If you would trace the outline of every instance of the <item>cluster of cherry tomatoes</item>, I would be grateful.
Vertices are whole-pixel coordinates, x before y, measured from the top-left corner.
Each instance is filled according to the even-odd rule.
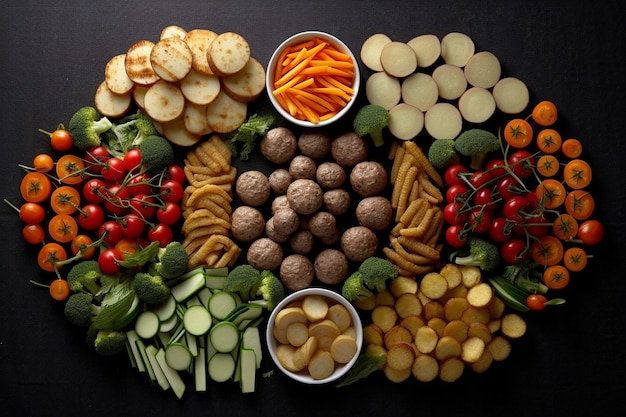
[[[490,154],[483,169],[473,171],[460,164],[449,165],[444,174],[447,186],[444,218],[448,225],[445,235],[447,243],[454,248],[463,248],[471,235],[481,236],[498,245],[502,260],[509,265],[519,264],[529,259],[537,263],[542,270],[543,283],[550,289],[561,289],[568,285],[571,272],[578,272],[585,268],[588,256],[585,247],[597,243],[602,239],[604,231],[602,223],[592,218],[596,204],[588,188],[592,178],[592,171],[588,163],[581,159],[582,147],[578,139],[563,140],[558,130],[552,127],[558,117],[555,105],[547,100],[537,104],[529,118],[513,118],[506,123],[500,135],[503,140],[503,152]]]
[[[138,148],[131,149],[121,158],[111,156],[105,147],[98,146],[89,149],[81,155],[63,152],[56,160],[50,154],[39,154],[33,160],[32,166],[20,166],[26,171],[19,185],[23,203],[18,207],[12,204],[25,224],[22,233],[28,243],[42,246],[38,254],[38,264],[45,271],[57,273],[62,266],[74,260],[97,258],[101,270],[106,273],[113,273],[120,269],[118,261],[128,254],[134,253],[156,240],[162,248],[174,239],[173,227],[181,218],[180,202],[184,192],[185,173],[180,165],[172,165],[157,175],[149,176],[143,166],[141,154]],[[71,145],[71,137],[65,129],[59,129],[51,134],[51,143],[54,151],[68,151],[67,141],[55,142],[54,137],[68,138]],[[53,282],[59,292],[55,296],[52,285],[50,289],[54,298],[62,299],[67,289],[62,279]]]

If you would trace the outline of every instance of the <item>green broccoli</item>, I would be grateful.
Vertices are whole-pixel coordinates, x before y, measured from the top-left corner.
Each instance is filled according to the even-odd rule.
[[[125,350],[127,339],[126,333],[122,331],[102,329],[98,331],[94,341],[94,347],[97,353],[106,356],[111,356],[119,353]]]
[[[67,278],[68,283],[72,292],[87,291],[92,295],[95,296],[99,294],[102,288],[100,282],[100,278],[104,275],[100,269],[98,262],[94,260],[84,260],[74,265],[68,273]]]
[[[101,311],[101,307],[93,303],[94,300],[91,294],[83,292],[79,292],[71,295],[67,300],[64,309],[64,314],[70,323],[77,326],[85,327],[90,325],[95,319]]]
[[[189,271],[189,256],[185,249],[179,241],[172,241],[164,247],[158,249],[155,261],[148,265],[148,272],[153,275],[161,276],[166,281],[180,276]]]
[[[369,134],[373,141],[375,146],[378,147],[383,145],[384,141],[382,132],[384,128],[388,126],[390,114],[388,110],[380,105],[372,104],[367,104],[358,111],[353,121],[353,128],[358,135],[362,137]]]
[[[469,253],[461,256],[461,251],[456,251],[451,254],[450,260],[459,265],[477,266],[483,270],[487,271],[491,271],[495,269],[499,266],[501,259],[499,248],[494,244],[480,237],[473,236],[468,239],[467,246],[469,249]]]
[[[239,293],[243,301],[246,302],[257,295],[257,292],[262,281],[261,272],[248,264],[241,264],[232,269],[228,274],[223,289],[228,292]]]
[[[162,277],[157,275],[152,275],[145,272],[138,272],[133,279],[133,289],[140,300],[148,304],[158,304],[166,300],[169,296],[171,292],[169,287],[165,283]]]
[[[141,153],[143,164],[149,174],[158,174],[174,162],[174,151],[172,146],[168,140],[158,135],[151,135],[144,138],[139,145],[139,149]]]
[[[364,286],[362,275],[359,271],[356,271],[349,276],[344,282],[342,286],[341,292],[343,297],[350,301],[360,300],[360,301],[364,300],[373,295],[373,292]]]
[[[234,131],[228,133],[223,136],[224,141],[231,151],[233,156],[238,156],[241,160],[245,160],[249,159],[250,155],[256,147],[257,139],[264,136],[270,129],[282,125],[284,122],[283,118],[276,112],[265,108],[263,110],[250,116],[246,121]],[[238,148],[238,144],[241,144],[241,149]]]
[[[274,275],[275,274],[268,270],[263,270],[261,273],[261,280],[256,293],[257,296],[263,296],[262,300],[253,300],[252,302],[261,305],[270,311],[285,297],[285,292],[284,287],[280,279]]]
[[[500,141],[497,136],[490,132],[482,129],[474,128],[463,132],[455,139],[455,149],[460,153],[471,158],[470,167],[475,170],[482,169],[487,154],[490,152],[501,150],[501,146]]]
[[[357,359],[352,368],[348,372],[344,380],[337,385],[338,388],[347,386],[361,379],[367,378],[371,374],[376,371],[382,369],[385,364],[387,357],[385,349],[376,345],[370,345]]]
[[[101,145],[101,139],[100,134],[109,130],[114,124],[106,117],[101,117],[95,108],[90,106],[86,106],[77,110],[70,119],[68,126],[68,130],[73,140],[73,145],[80,150],[85,150],[92,147]]]
[[[377,292],[383,292],[386,288],[386,281],[395,279],[399,274],[397,269],[389,260],[375,256],[371,256],[363,261],[358,268],[358,272],[360,272],[365,286]]]
[[[151,119],[144,115],[141,111],[138,111],[122,119],[118,123],[113,125],[111,129],[104,135],[102,143],[109,152],[114,156],[122,159],[128,150],[139,146],[147,136],[159,135]]]
[[[455,149],[455,141],[451,139],[437,139],[431,145],[428,154],[428,158],[432,165],[438,168],[442,169],[447,165],[460,162],[460,158]]]

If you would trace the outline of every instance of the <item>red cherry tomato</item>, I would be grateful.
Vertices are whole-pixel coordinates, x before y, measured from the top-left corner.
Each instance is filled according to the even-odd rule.
[[[126,187],[116,183],[106,186],[105,192],[106,200],[104,205],[107,212],[118,216],[125,214],[129,207],[129,200],[131,197],[131,191]]]
[[[106,148],[102,146],[98,146],[89,148],[85,152],[85,157],[86,165],[91,173],[101,173],[104,167],[106,162],[110,157],[110,155]]]
[[[168,167],[166,172],[169,177],[169,178],[182,184],[186,181],[186,176],[184,170],[181,166],[174,164]]]
[[[150,176],[145,173],[133,175],[130,179],[127,184],[127,188],[130,190],[131,194],[135,196],[141,194],[145,194],[147,195],[152,194],[152,189],[150,183]]]
[[[97,178],[92,178],[85,182],[83,189],[83,195],[86,200],[91,203],[103,203],[105,200],[105,194],[106,184],[101,179]]]
[[[101,174],[104,179],[109,182],[121,183],[125,177],[127,170],[124,161],[115,157],[111,157],[106,163],[102,170]]]
[[[124,236],[122,226],[119,222],[113,220],[109,220],[102,224],[98,229],[98,237],[102,237],[106,232],[106,235],[103,240],[106,245],[110,247],[114,247]]]
[[[466,197],[467,197],[466,193],[468,193],[469,189],[465,184],[456,184],[449,187],[446,191],[446,202],[451,203],[457,201],[465,201]]]
[[[485,171],[487,171],[491,174],[492,178],[496,178],[507,174],[506,165],[506,161],[502,158],[498,158],[494,159],[490,159],[485,166]]]
[[[444,219],[447,224],[451,225],[458,224],[464,224],[467,220],[469,211],[460,212],[462,204],[460,203],[449,203],[444,207],[443,212]]]
[[[177,203],[181,201],[183,197],[184,191],[182,184],[174,180],[166,180],[161,184],[160,189],[161,190],[160,195],[163,200],[167,202],[172,202]]]
[[[145,229],[146,222],[142,218],[135,214],[129,213],[124,216],[119,222],[122,232],[125,237],[132,238],[136,238],[142,235]]]
[[[172,241],[173,237],[173,232],[170,226],[160,223],[152,227],[148,230],[147,237],[150,242],[158,241],[160,247],[164,247]]]
[[[534,237],[541,237],[546,235],[551,229],[551,223],[545,214],[541,213],[526,220],[526,224],[524,226],[526,233]]]
[[[169,201],[165,203],[165,206],[157,208],[156,213],[157,218],[159,222],[168,225],[172,225],[176,223],[181,218],[182,212],[180,206],[176,203]]]
[[[465,230],[463,225],[455,224],[457,225],[451,225],[446,229],[445,236],[446,242],[451,246],[456,248],[460,248],[466,245],[468,238],[468,234]]]
[[[603,224],[596,220],[586,220],[579,226],[578,233],[578,237],[584,244],[589,245],[593,245],[599,243],[602,239],[604,235],[604,229]]]
[[[497,197],[494,192],[490,187],[484,187],[477,190],[473,196],[473,201],[475,205],[484,206],[486,209],[491,210],[495,209],[496,204],[495,206],[494,202]]]
[[[525,196],[521,195],[517,195],[505,201],[502,210],[504,217],[509,220],[518,223],[522,223],[526,216],[526,214],[533,210],[528,200]]]
[[[490,172],[486,172],[481,170],[478,170],[471,174],[469,178],[469,182],[473,185],[475,189],[478,189],[482,187],[486,183],[493,178]]]
[[[492,220],[490,226],[487,232],[488,238],[495,243],[503,243],[511,238],[511,223],[502,217],[497,217]]]
[[[124,165],[127,171],[132,172],[141,166],[142,161],[142,157],[141,152],[138,148],[134,148],[127,151],[123,159]]]
[[[104,209],[99,204],[89,203],[81,208],[80,212],[78,216],[78,222],[80,226],[85,230],[91,231],[96,230],[100,227],[104,221],[105,217]]]
[[[117,250],[113,248],[103,250],[98,257],[98,264],[102,272],[106,274],[113,274],[119,271],[121,268],[120,264],[117,262],[122,259],[123,259],[123,255]]]
[[[543,295],[539,294],[530,294],[526,299],[526,306],[532,310],[539,311],[544,309],[545,307],[545,303],[547,302],[547,298]]]
[[[130,199],[130,211],[135,214],[144,219],[149,219],[155,214],[156,208],[154,198],[148,195],[144,194],[136,195]]]
[[[496,184],[496,189],[501,199],[507,200],[517,195],[520,195],[522,187],[523,187],[515,177],[508,175],[499,180]]]
[[[504,262],[511,265],[518,264],[522,262],[527,259],[528,255],[528,251],[526,247],[526,243],[520,239],[516,238],[512,238],[506,242],[501,246],[501,256]]]
[[[535,163],[534,159],[530,153],[524,150],[520,150],[513,153],[509,156],[508,161],[510,167],[516,175],[520,178],[527,178],[531,176],[533,172],[533,167]]]
[[[489,229],[491,222],[491,215],[489,211],[485,210],[480,207],[475,207],[470,210],[468,220],[468,225],[472,228],[473,232],[479,234],[486,233]]]
[[[468,172],[467,168],[460,164],[453,164],[448,167],[445,171],[444,176],[445,183],[450,186],[457,184],[466,184],[461,178],[459,174]]]

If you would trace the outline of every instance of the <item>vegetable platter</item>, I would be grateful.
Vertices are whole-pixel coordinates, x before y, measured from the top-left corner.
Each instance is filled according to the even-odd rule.
[[[434,8],[410,18],[403,7],[374,2],[370,11],[349,2],[325,11],[300,5],[320,23],[306,28],[294,21],[277,26],[278,12],[259,5],[210,4],[225,19],[199,18],[191,9],[206,10],[207,5],[193,2],[184,11],[161,1],[134,24],[99,33],[93,23],[105,6],[73,11],[83,18],[58,32],[83,58],[41,51],[51,62],[66,57],[64,66],[50,67],[44,77],[36,64],[23,66],[32,86],[25,90],[7,85],[8,97],[22,97],[3,113],[16,115],[3,145],[4,198],[2,368],[2,412],[44,414],[44,401],[60,412],[80,411],[98,415],[115,410],[168,415],[179,410],[292,415],[307,403],[315,414],[333,402],[332,414],[443,411],[485,415],[514,406],[524,414],[539,407],[554,415],[575,414],[596,404],[609,410],[623,384],[607,384],[622,360],[617,350],[623,329],[619,259],[623,206],[620,148],[610,134],[622,104],[610,102],[616,112],[601,112],[598,107],[624,88],[611,68],[599,79],[599,68],[581,58],[592,53],[582,35],[597,39],[602,51],[610,47],[597,25],[575,33],[548,7],[529,12],[522,3],[506,6],[522,11],[519,31],[503,23],[510,11],[494,3],[494,14],[464,6],[480,22],[493,28],[494,34],[467,23],[460,15],[448,21]],[[317,386],[304,385],[285,376],[273,363],[265,337],[268,315],[283,296],[315,285],[328,288],[348,299],[359,310],[364,338],[359,359],[345,379]],[[273,88],[265,84],[268,59],[283,40],[305,30],[320,30],[337,36],[353,51],[360,71],[360,87],[349,112],[325,128],[309,130],[281,121],[267,99]],[[320,78],[288,98],[338,93]],[[68,7],[28,11],[33,24]],[[114,11],[111,23],[140,12],[129,5],[129,14]],[[383,7],[401,20],[393,24],[380,19]],[[282,61],[287,68],[297,66],[305,51]],[[82,392],[69,402],[68,393],[90,384],[98,389]],[[582,150],[572,155],[568,139],[578,139]],[[8,75],[18,79],[17,62],[7,64]],[[332,75],[341,78],[349,66],[339,63]],[[80,43],[72,29],[93,35]],[[566,11],[572,20],[581,22],[580,10]],[[343,149],[356,144],[365,148],[364,154]],[[552,18],[554,32],[538,23]],[[536,53],[526,57],[530,38]],[[331,64],[328,54],[313,61]],[[41,38],[52,52],[60,48]],[[348,329],[341,342],[353,340]]]

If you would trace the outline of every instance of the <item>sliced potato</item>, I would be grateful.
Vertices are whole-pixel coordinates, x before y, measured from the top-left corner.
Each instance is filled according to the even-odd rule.
[[[308,337],[306,341],[301,346],[297,347],[296,351],[294,352],[293,361],[295,367],[302,369],[306,368],[309,364],[313,356],[317,350],[317,342],[316,338],[312,336],[313,337]],[[297,323],[293,323],[290,327],[295,325]]]
[[[403,80],[401,86],[401,91],[402,101],[415,107],[424,112],[437,102],[439,95],[438,87],[436,81],[429,75],[421,72],[417,72],[410,75]]]
[[[501,74],[501,67],[499,59],[492,53],[488,51],[482,51],[473,55],[468,61],[464,69],[464,73],[467,80],[470,85],[487,89],[492,88],[499,81]]]
[[[487,325],[483,323],[473,322],[468,325],[468,337],[478,337],[482,339],[485,343],[489,343],[493,336],[491,331]]]
[[[334,372],[335,368],[335,362],[330,352],[322,350],[317,350],[309,362],[307,369],[312,378],[318,380],[326,378],[330,376]]]
[[[397,323],[398,315],[393,306],[385,305],[377,305],[371,312],[372,322],[378,326],[384,332],[389,330]]]
[[[136,84],[134,88],[132,91],[132,97],[135,103],[138,107],[142,109],[145,107],[144,104],[145,93],[146,93],[149,87],[137,85]]]
[[[185,100],[183,95],[178,86],[172,83],[167,82],[163,80],[159,80],[147,90],[144,99],[144,108],[149,117],[161,123],[169,122],[181,116],[185,106]]]
[[[182,117],[184,123],[184,127],[190,134],[199,136],[211,134],[212,132],[207,119],[207,105],[198,105],[190,102],[186,102]]]
[[[199,73],[208,75],[212,73],[208,63],[207,52],[210,45],[217,36],[216,32],[206,29],[194,29],[188,32],[187,32],[183,39],[191,51],[192,55],[192,68]]]
[[[286,327],[286,335],[287,339],[291,345],[297,347],[301,346],[310,339],[309,337],[308,326],[304,323],[299,322],[295,322]]]
[[[399,317],[402,318],[412,315],[417,315],[421,314],[422,310],[422,305],[419,299],[416,294],[408,293],[404,293],[397,298],[395,304],[395,308],[397,312]]]
[[[468,337],[464,342],[463,340],[461,347],[462,347],[461,358],[467,363],[473,363],[477,361],[482,357],[485,350],[485,341],[478,337]]]
[[[125,55],[125,69],[128,76],[134,83],[144,86],[150,86],[157,82],[160,78],[153,69],[151,64],[150,55],[154,46],[154,42],[147,40],[140,40],[129,47]]]
[[[384,71],[391,76],[399,78],[405,77],[413,73],[417,68],[417,59],[415,53],[411,47],[403,42],[393,41],[386,44],[381,51],[380,61]]]
[[[482,276],[480,269],[478,267],[469,265],[459,265],[459,269],[461,270],[462,276],[462,283],[466,288],[470,288],[476,285],[481,282]]]
[[[414,341],[414,337],[408,329],[400,325],[396,325],[384,334],[384,346],[389,349],[396,344],[400,342],[405,342],[409,343]]]
[[[363,340],[365,345],[378,345],[382,346],[384,343],[384,338],[385,332],[377,325],[373,323],[368,323],[363,329]]]
[[[382,71],[383,69],[380,58],[381,58],[381,53],[384,46],[393,41],[390,37],[382,33],[376,33],[367,38],[361,46],[360,57],[364,65],[373,71]]]
[[[448,288],[453,289],[460,285],[462,281],[462,273],[456,264],[451,263],[447,263],[439,271],[440,275],[444,276],[448,282]]]
[[[441,56],[446,63],[462,67],[466,65],[469,60],[473,55],[475,51],[475,45],[472,39],[468,35],[457,32],[452,32],[445,35],[441,40]]]
[[[407,368],[399,370],[393,368],[389,366],[385,366],[383,370],[384,375],[390,382],[397,383],[401,383],[407,380],[411,375],[411,368]]]
[[[519,315],[515,313],[508,313],[502,317],[501,330],[504,335],[510,338],[514,339],[518,338],[522,336],[526,333],[527,325],[524,319]]]
[[[475,372],[480,374],[486,372],[490,367],[493,362],[493,357],[490,351],[484,348],[483,354],[478,360],[474,362],[469,364],[469,367]]]
[[[398,79],[382,71],[373,74],[367,79],[365,87],[367,99],[372,104],[380,105],[388,110],[400,102],[401,98],[401,84]]]
[[[456,340],[461,343],[465,341],[468,337],[468,331],[469,327],[467,323],[459,319],[457,319],[448,322],[444,328],[443,332],[443,336],[451,336]]]
[[[333,341],[330,347],[330,352],[334,360],[338,363],[344,364],[349,362],[353,358],[357,351],[357,345],[356,341],[354,337],[343,334],[336,337]]]
[[[385,289],[382,291],[380,291],[375,294],[376,305],[381,305],[394,306],[395,304],[395,298],[389,290]]]
[[[279,344],[276,349],[276,356],[280,364],[286,369],[291,372],[300,372],[303,368],[296,366],[294,362],[294,356],[296,351],[295,347],[288,344]]]
[[[453,336],[445,335],[439,339],[435,348],[435,356],[439,361],[444,361],[450,358],[455,358],[460,357],[462,352],[461,343],[456,339]]]
[[[307,295],[302,301],[302,309],[304,313],[308,320],[312,322],[316,322],[324,319],[327,315],[329,307],[328,302],[326,298],[320,295]]]
[[[278,312],[275,319],[273,330],[273,334],[277,341],[283,344],[290,344],[286,336],[287,329],[290,324],[297,322],[308,323],[308,321],[304,313],[300,307],[287,307]]]
[[[487,306],[490,302],[493,296],[493,290],[490,284],[482,282],[468,289],[467,300],[470,305],[476,307],[483,307]]]
[[[467,88],[467,81],[464,74],[463,69],[457,66],[449,64],[443,64],[434,69],[432,76],[438,87],[439,96],[446,100],[453,100],[458,99]]]
[[[458,104],[459,110],[463,118],[470,123],[483,123],[490,119],[495,112],[496,108],[495,100],[491,92],[481,87],[472,87],[465,91],[459,99]]]
[[[191,102],[199,105],[212,103],[211,102],[216,99],[221,89],[220,79],[214,75],[203,74],[192,69],[185,78],[181,80],[180,85],[181,90],[186,99]]]
[[[388,128],[391,134],[398,139],[403,140],[410,140],[416,137],[423,130],[424,124],[424,113],[418,108],[406,103],[399,103],[390,109]]]
[[[344,332],[352,326],[352,319],[350,314],[348,310],[341,304],[338,303],[328,307],[327,318],[332,321],[336,324],[340,331]]]
[[[404,317],[400,321],[400,325],[408,329],[413,336],[415,337],[418,329],[426,325],[425,320],[419,315],[412,315]]]
[[[453,382],[459,379],[462,375],[466,366],[460,358],[452,357],[440,363],[440,370],[439,377],[442,381],[447,382]]]
[[[162,79],[171,82],[177,82],[184,78],[191,70],[192,62],[192,53],[190,49],[187,45],[184,40],[176,37],[169,37],[158,41],[152,48],[150,56],[150,63],[155,73]]]
[[[529,105],[529,91],[525,83],[514,77],[509,77],[500,79],[493,88],[492,94],[493,94],[497,108],[504,113],[509,114],[516,114],[521,112]]]
[[[502,361],[506,359],[510,354],[512,349],[511,344],[504,336],[498,335],[493,338],[487,345],[486,348],[491,354],[494,361]]]
[[[256,100],[264,90],[265,86],[265,70],[262,64],[254,57],[250,57],[243,69],[232,75],[221,78],[222,86],[228,95],[236,100],[244,102],[250,102]]]
[[[430,301],[423,304],[423,315],[425,319],[429,321],[436,318],[439,319],[444,319],[444,309],[443,305],[439,302],[435,300]]]
[[[418,67],[424,68],[429,67],[435,63],[441,57],[441,43],[438,37],[433,34],[425,34],[414,37],[406,43],[412,48],[416,55]]]
[[[387,366],[395,370],[403,370],[410,369],[412,365],[415,358],[415,351],[413,347],[410,343],[406,342],[399,342],[387,350],[387,359],[386,366]]]
[[[179,117],[174,120],[162,123],[160,133],[173,144],[184,147],[190,147],[196,144],[200,141],[201,135],[195,134],[188,130],[185,125],[185,121],[183,117]]]
[[[162,29],[160,36],[160,39],[162,39],[170,37],[176,37],[182,39],[184,39],[187,33],[187,31],[183,28],[177,25],[168,25]]]
[[[446,320],[450,321],[457,320],[461,318],[463,313],[469,305],[468,300],[464,297],[454,297],[447,300],[444,305],[444,315]]]
[[[132,97],[130,93],[122,94],[115,94],[110,90],[106,81],[102,81],[96,91],[95,98],[95,107],[103,116],[112,117],[120,117],[126,113],[129,109],[132,101]]]
[[[436,139],[453,139],[457,137],[461,131],[463,122],[462,117],[458,109],[452,104],[444,102],[439,102],[432,106],[426,113],[424,119],[424,127],[431,136]]]
[[[250,57],[250,48],[246,39],[238,33],[232,32],[226,32],[218,35],[211,43],[207,51],[207,58],[210,69],[216,75],[222,77],[232,75],[243,69]]]
[[[442,317],[434,317],[430,319],[429,319],[427,323],[428,327],[430,327],[434,329],[437,333],[439,337],[442,337],[443,335],[444,330],[447,323]]]
[[[207,117],[209,124],[214,132],[221,133],[226,133],[236,130],[245,121],[247,114],[247,104],[245,103],[234,100],[224,92],[221,90],[216,99],[209,103],[207,110]]]
[[[108,87],[111,92],[117,94],[126,94],[132,91],[135,86],[135,84],[128,76],[125,69],[125,54],[120,54],[111,58],[106,64],[104,76]]]
[[[309,334],[316,337],[319,348],[323,350],[329,351],[332,343],[341,333],[335,323],[330,320],[326,319],[319,322],[313,323],[309,325]]]
[[[424,326],[419,328],[418,327],[415,337],[415,345],[417,349],[420,353],[427,354],[434,351],[437,345],[439,339],[439,335],[436,330],[429,326]]]
[[[414,361],[412,368],[412,373],[415,378],[419,381],[424,382],[428,382],[432,381],[438,377],[439,373],[439,362],[433,357],[429,355],[419,355]]]
[[[462,320],[469,324],[476,322],[486,324],[490,322],[491,318],[488,310],[484,307],[475,307],[470,305],[468,308],[464,310],[462,314],[461,319]]]
[[[420,289],[424,295],[432,299],[437,299],[441,297],[447,292],[448,288],[448,284],[446,279],[442,275],[437,272],[430,272],[423,277],[420,284]]]

